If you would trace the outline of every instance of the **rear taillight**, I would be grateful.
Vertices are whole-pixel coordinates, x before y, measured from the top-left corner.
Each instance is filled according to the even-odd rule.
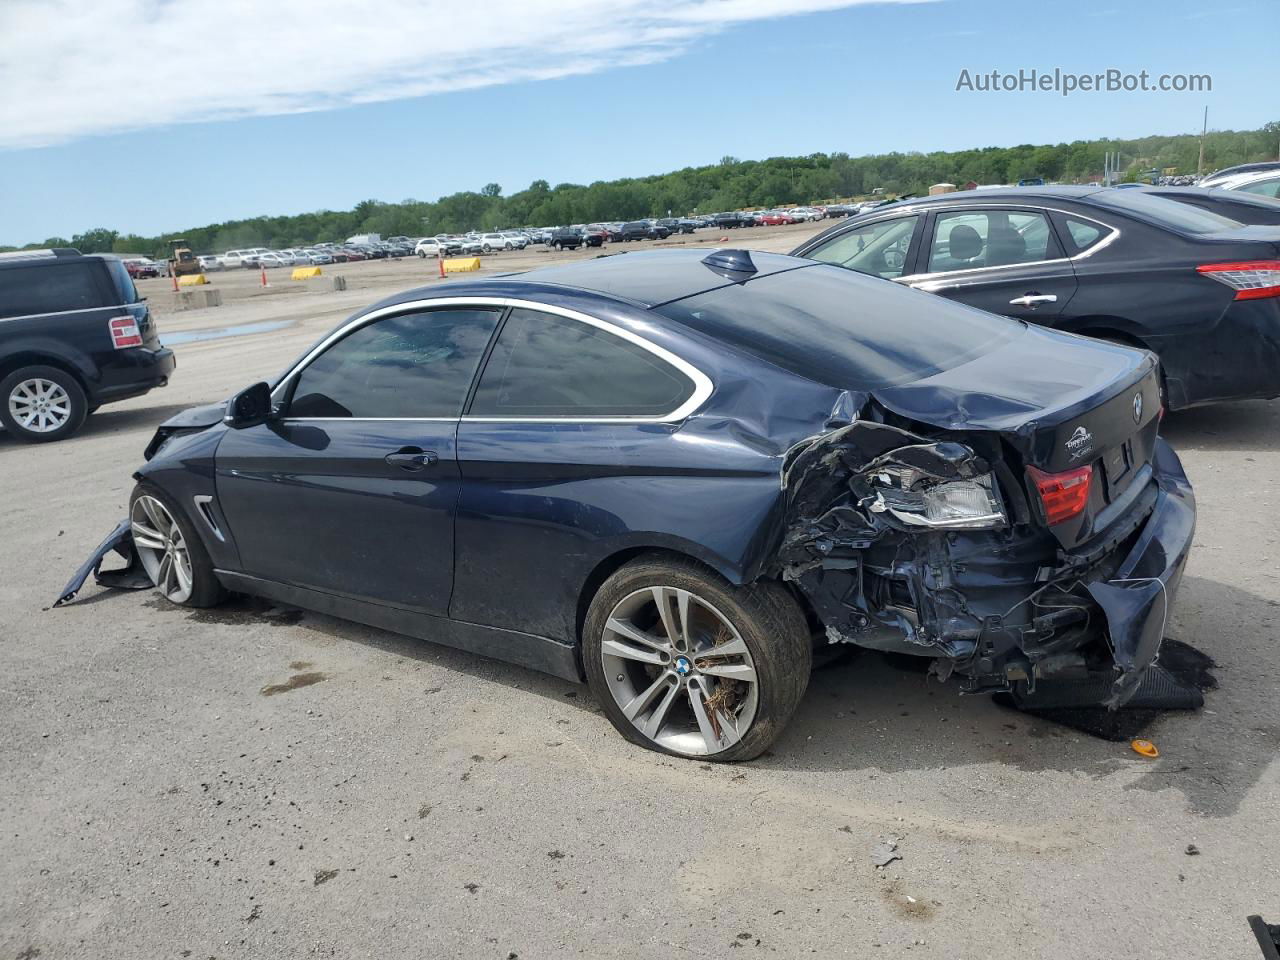
[[[1058,473],[1049,473],[1028,465],[1026,469],[1040,496],[1048,525],[1056,525],[1081,514],[1088,502],[1093,472],[1092,466],[1081,467]]]
[[[117,317],[109,320],[109,327],[114,349],[120,349],[143,346],[143,341],[136,320],[132,317]]]
[[[1260,299],[1280,296],[1280,260],[1256,261],[1206,264],[1196,267],[1197,271],[1234,289],[1236,300]]]

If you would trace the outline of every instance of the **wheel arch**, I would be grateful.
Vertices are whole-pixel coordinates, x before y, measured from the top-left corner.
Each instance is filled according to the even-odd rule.
[[[93,394],[85,372],[78,363],[61,354],[36,347],[17,350],[0,358],[0,380],[19,369],[29,366],[48,366],[61,370],[74,378],[91,401]]]
[[[581,648],[582,630],[590,604],[604,582],[626,563],[643,556],[650,556],[694,563],[734,585],[740,585],[744,582],[741,572],[722,559],[711,555],[690,545],[676,544],[643,543],[626,545],[601,558],[584,578],[578,592],[574,626],[574,637],[576,645]]]
[[[1096,315],[1076,318],[1058,328],[1064,331],[1100,339],[1118,340],[1143,349],[1153,350],[1149,343],[1133,322],[1121,317],[1106,315]]]

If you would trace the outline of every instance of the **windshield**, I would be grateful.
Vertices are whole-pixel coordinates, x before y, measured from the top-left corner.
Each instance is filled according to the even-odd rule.
[[[1021,323],[828,264],[816,264],[730,285],[654,308],[659,313],[810,380],[846,389],[871,390],[919,380],[977,358],[1012,340],[1025,329]]]
[[[1214,233],[1236,229],[1242,226],[1239,222],[1191,205],[1147,193],[1142,190],[1120,190],[1110,189],[1091,194],[1087,199],[1092,203],[1124,213],[1180,233],[1198,235]]]

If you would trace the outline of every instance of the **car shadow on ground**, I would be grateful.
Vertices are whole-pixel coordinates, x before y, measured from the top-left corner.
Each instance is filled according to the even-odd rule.
[[[1126,787],[1151,791],[1177,790],[1196,813],[1214,818],[1233,815],[1273,758],[1280,733],[1272,698],[1280,670],[1273,659],[1258,663],[1280,619],[1279,605],[1238,588],[1189,576],[1181,587],[1179,619],[1169,634],[1189,640],[1217,661],[1218,689],[1209,693],[1204,711],[1160,713],[1141,733],[1161,745],[1161,759],[1140,762],[1125,743],[1110,742],[1053,721],[997,705],[988,696],[962,697],[954,686],[929,679],[920,665],[863,650],[814,672],[802,705],[774,747],[752,765],[764,769],[807,771],[866,771],[871,775],[996,764],[1028,772],[1059,771],[1101,779],[1139,762],[1146,771]],[[494,660],[315,613],[300,611],[253,598],[237,597],[217,608],[192,611],[174,607],[157,597],[148,607],[200,623],[302,625],[330,638],[357,643],[459,674],[516,688],[583,710],[583,723],[608,723],[586,687]],[[1208,623],[1201,610],[1236,610],[1233,624]]]
[[[1138,761],[1126,743],[1115,743],[1048,719],[1000,706],[985,697],[960,697],[954,687],[927,678],[923,669],[903,669],[901,661],[863,652],[853,659],[814,674],[806,698],[782,737],[760,763],[767,767],[826,770],[868,769],[889,772],[998,763],[1025,771],[1063,771],[1094,777],[1104,777]],[[1159,761],[1142,761],[1146,772],[1128,785],[1128,789],[1180,791],[1193,811],[1212,818],[1232,815],[1275,757],[1280,737],[1280,716],[1273,699],[1280,668],[1269,653],[1280,617],[1280,605],[1234,586],[1187,576],[1180,590],[1178,617],[1168,633],[1213,658],[1218,688],[1207,693],[1204,710],[1155,713],[1139,735],[1155,741],[1163,751]],[[1206,612],[1232,610],[1232,623],[1212,622]]]
[[[1176,450],[1201,451],[1255,449],[1270,452],[1280,446],[1280,401],[1242,401],[1194,408],[1167,415],[1161,425],[1161,433]]]
[[[73,444],[80,438],[111,434],[141,428],[153,428],[176,414],[209,401],[115,409],[109,406],[103,408],[88,417],[80,430],[65,440],[56,441],[54,445]],[[20,443],[0,426],[0,451],[26,450],[40,445]]]

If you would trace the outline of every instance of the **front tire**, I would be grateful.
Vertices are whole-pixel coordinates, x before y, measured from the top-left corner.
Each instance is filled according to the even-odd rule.
[[[651,554],[627,563],[606,580],[593,599],[584,622],[582,651],[588,683],[607,716],[624,737],[641,746],[680,757],[718,762],[746,761],[759,755],[771,745],[796,709],[806,689],[812,665],[811,642],[806,620],[794,598],[781,584],[769,582],[736,587],[704,567],[691,561]]]
[[[55,442],[70,436],[80,428],[89,412],[85,392],[75,377],[59,368],[41,365],[33,365],[16,370],[0,381],[0,420],[10,435],[20,442],[33,443]]]
[[[227,593],[215,576],[211,559],[186,514],[169,495],[146,482],[137,484],[130,498],[130,523],[135,548],[149,577],[166,599],[178,605],[199,608],[212,607],[224,600]]]

